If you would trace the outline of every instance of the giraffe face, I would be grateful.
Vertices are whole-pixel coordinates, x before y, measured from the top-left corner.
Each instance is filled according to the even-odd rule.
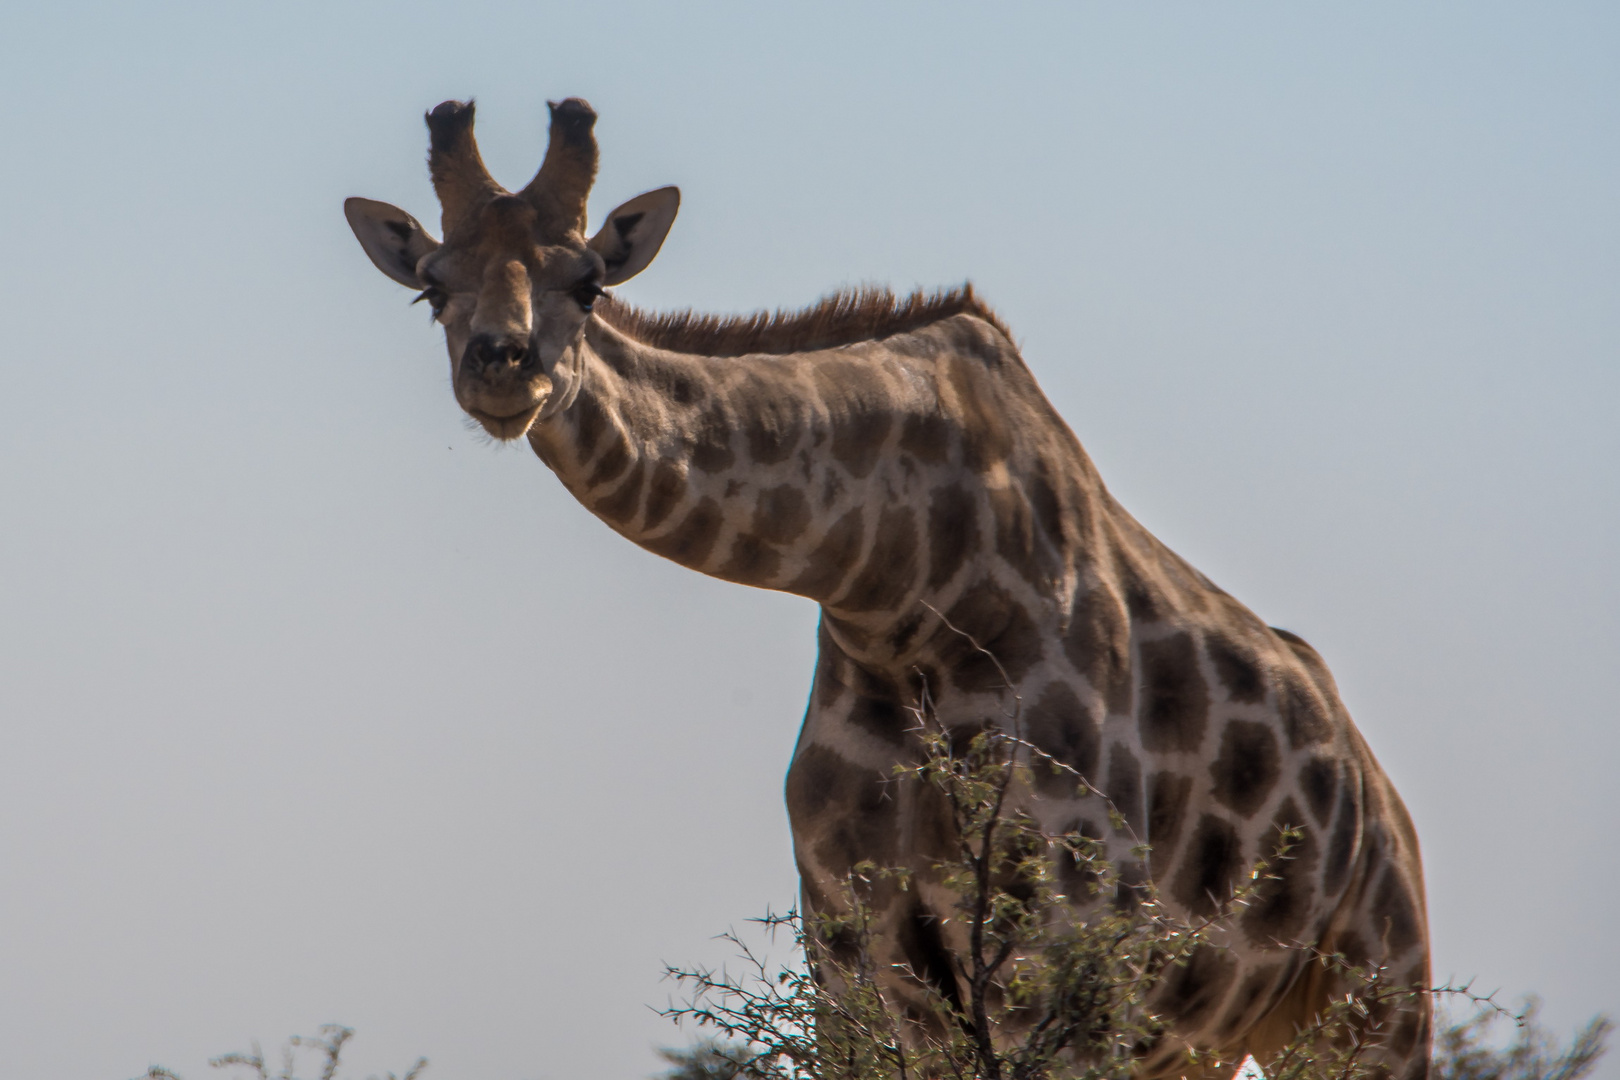
[[[625,281],[649,264],[660,248],[678,210],[679,192],[672,187],[650,191],[613,210],[601,230],[587,241],[583,234],[585,201],[595,172],[594,113],[580,100],[554,105],[551,142],[539,174],[520,193],[508,193],[488,177],[472,137],[472,106],[447,101],[427,116],[432,138],[430,166],[443,209],[445,241],[435,240],[410,214],[388,204],[354,197],[345,203],[345,213],[365,252],[385,275],[420,292],[445,332],[456,401],[485,431],[501,441],[522,437],[550,405],[566,404],[581,368],[577,361],[592,305],[605,287]]]

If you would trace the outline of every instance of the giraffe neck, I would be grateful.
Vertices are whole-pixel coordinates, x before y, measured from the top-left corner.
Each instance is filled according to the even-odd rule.
[[[1048,404],[1007,338],[982,319],[960,314],[907,334],[828,350],[767,356],[713,357],[668,352],[642,343],[593,318],[577,355],[571,402],[530,431],[531,447],[585,506],[632,542],[696,570],[736,582],[804,595],[824,605],[829,642],[864,664],[898,670],[939,649],[927,645],[948,621],[979,638],[1008,625],[1063,623],[1101,535],[1094,526],[1112,505],[1077,441]]]

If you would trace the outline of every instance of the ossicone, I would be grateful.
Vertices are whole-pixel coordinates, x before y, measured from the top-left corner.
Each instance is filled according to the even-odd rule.
[[[449,100],[436,105],[425,117],[430,135],[429,165],[431,178],[442,208],[443,230],[448,236],[489,198],[504,191],[490,175],[481,158],[474,134],[475,103],[471,100],[464,102]]]

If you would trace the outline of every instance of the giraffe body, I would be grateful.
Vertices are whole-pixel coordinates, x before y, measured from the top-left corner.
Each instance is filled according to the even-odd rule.
[[[1150,874],[1171,908],[1193,917],[1212,913],[1287,827],[1304,831],[1296,856],[1214,948],[1165,980],[1158,1001],[1175,1034],[1141,1061],[1144,1076],[1177,1070],[1186,1046],[1264,1062],[1340,988],[1299,947],[1380,963],[1399,981],[1427,985],[1427,927],[1417,841],[1405,809],[1346,713],[1322,658],[1298,637],[1269,627],[1155,539],[1112,499],[1074,435],[1048,403],[1001,322],[968,289],[900,302],[883,292],[839,295],[799,315],[726,320],[693,316],[649,317],[596,294],[650,262],[675,215],[673,188],[649,193],[618,209],[589,241],[581,228],[596,156],[589,107],[574,99],[555,107],[548,160],[531,186],[512,196],[488,179],[471,138],[471,107],[446,103],[430,114],[433,174],[445,212],[442,246],[394,207],[351,199],[348,214],[369,254],[394,279],[424,288],[446,330],[457,400],[497,438],[524,437],[570,491],[608,525],[642,547],[712,576],[810,597],[822,606],[817,671],[785,789],[807,909],[826,910],[855,862],[910,866],[919,887],[889,895],[879,913],[885,962],[949,982],[954,896],[929,881],[950,829],[941,805],[884,781],[919,752],[910,708],[925,690],[946,727],[976,728],[1015,711],[1026,738],[1085,777],[1105,797],[1083,796],[1065,779],[1040,780],[1027,805],[1047,826],[1109,837],[1125,876]],[[1387,1021],[1380,1055],[1393,1075],[1427,1073],[1429,1002],[1420,996]],[[1126,833],[1152,845],[1147,866],[1131,865]],[[889,991],[902,1002],[922,987],[896,975]],[[1109,805],[1126,818],[1125,834],[1111,835]]]

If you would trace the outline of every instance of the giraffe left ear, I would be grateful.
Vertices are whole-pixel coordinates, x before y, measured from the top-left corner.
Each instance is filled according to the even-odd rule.
[[[601,229],[588,243],[602,258],[607,266],[603,285],[612,286],[628,280],[647,266],[657,254],[671,227],[679,207],[680,197],[678,187],[669,186],[642,194],[613,210]]]
[[[423,287],[416,277],[416,266],[421,257],[441,246],[410,214],[387,203],[356,197],[345,200],[344,208],[345,216],[367,255],[380,270],[395,281],[412,288]]]

